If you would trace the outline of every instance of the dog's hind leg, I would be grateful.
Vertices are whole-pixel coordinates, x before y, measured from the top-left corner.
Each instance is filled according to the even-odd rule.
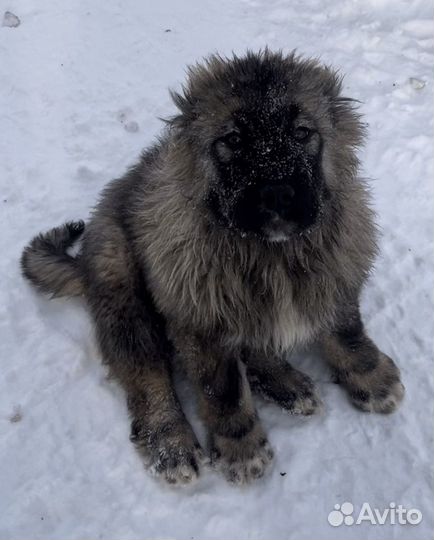
[[[247,375],[253,391],[259,394],[266,400],[274,403],[292,414],[313,415],[321,405],[321,401],[316,394],[313,381],[308,376],[292,367],[285,357],[271,353],[267,354],[260,351],[247,350],[243,357],[247,367]]]
[[[87,300],[96,323],[97,336],[104,360],[109,366],[111,374],[118,380],[126,391],[128,407],[132,420],[131,438],[152,471],[174,485],[188,483],[198,475],[203,452],[183,412],[173,386],[170,367],[172,350],[165,332],[165,321],[157,312],[142,276],[134,268],[133,262],[127,251],[126,242],[117,242],[114,230],[109,236],[98,235],[99,243],[93,242],[89,254],[85,238],[83,259]]]
[[[338,322],[332,331],[323,335],[322,344],[327,359],[333,370],[336,377],[336,381],[345,387],[353,404],[364,411],[369,412],[389,413],[395,410],[403,398],[404,394],[404,387],[400,380],[400,373],[398,368],[391,358],[381,352],[366,334],[361,318],[357,301],[343,307]]]

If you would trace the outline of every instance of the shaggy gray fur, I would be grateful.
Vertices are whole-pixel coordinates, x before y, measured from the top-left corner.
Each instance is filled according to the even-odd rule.
[[[82,237],[82,250],[75,259],[65,253],[84,226],[72,223],[35,238],[21,258],[24,275],[44,291],[60,295],[83,294],[92,312],[102,353],[111,371],[126,390],[132,421],[132,439],[153,471],[172,483],[186,483],[198,475],[204,454],[183,413],[172,384],[172,366],[181,365],[196,388],[200,412],[207,428],[209,452],[213,463],[231,482],[240,483],[262,476],[273,455],[255,409],[250,386],[291,413],[314,414],[320,403],[311,380],[287,363],[285,354],[297,345],[320,340],[326,357],[354,404],[365,411],[392,412],[404,395],[396,365],[365,335],[357,301],[376,254],[376,233],[366,185],[358,176],[356,150],[363,140],[363,128],[352,101],[341,96],[341,79],[336,73],[314,61],[267,51],[229,59],[214,56],[191,68],[183,94],[172,94],[180,113],[172,119],[159,142],[123,177],[106,187]]]

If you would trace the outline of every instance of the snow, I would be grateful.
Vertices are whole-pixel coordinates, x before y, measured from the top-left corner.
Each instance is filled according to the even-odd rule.
[[[1,375],[0,402],[0,537],[46,539],[98,538],[255,539],[386,539],[425,540],[433,536],[433,223],[433,8],[424,0],[222,0],[141,2],[110,0],[35,3],[29,0],[9,0],[4,5],[21,22],[0,27],[0,130],[1,241],[0,341]],[[360,108],[369,126],[369,140],[361,155],[364,175],[369,176],[383,234],[375,272],[363,296],[362,309],[370,335],[400,365],[408,394],[400,411],[390,417],[362,414],[351,407],[315,352],[300,352],[293,362],[315,378],[326,407],[322,414],[308,420],[288,416],[271,405],[260,403],[259,412],[277,456],[271,474],[254,485],[237,490],[213,472],[205,469],[198,483],[181,491],[163,486],[147,474],[128,439],[129,426],[123,392],[107,378],[97,351],[89,318],[79,301],[49,301],[35,294],[19,275],[18,262],[23,245],[37,232],[68,220],[86,217],[106,181],[122,174],[163,127],[159,118],[174,114],[167,87],[180,88],[186,65],[211,52],[256,50],[266,45],[316,56],[346,72],[345,93],[362,101]],[[392,502],[423,512],[420,525],[328,525],[327,514],[343,502],[351,502],[358,511],[364,502],[382,510]],[[181,389],[187,412],[202,436],[187,389]]]

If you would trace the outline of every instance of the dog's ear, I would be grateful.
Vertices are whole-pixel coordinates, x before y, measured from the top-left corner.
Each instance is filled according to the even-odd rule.
[[[197,100],[194,99],[190,90],[183,86],[181,93],[171,90],[169,92],[171,97],[179,112],[179,114],[175,115],[168,120],[169,124],[175,127],[183,128],[190,124],[197,116],[196,111]]]
[[[322,86],[323,95],[332,99],[335,99],[339,97],[342,89],[343,79],[343,75],[339,73],[339,71],[335,70],[328,66],[320,66],[319,68],[321,72],[318,78]]]
[[[204,59],[202,63],[197,63],[187,68],[187,83],[183,85],[180,92],[170,90],[170,95],[180,114],[176,115],[169,120],[170,124],[176,127],[185,127],[199,117],[201,113],[201,106],[205,108],[205,113],[209,108],[209,104],[206,100],[218,98],[224,102],[226,95],[225,93],[219,94],[219,82],[225,80],[228,62],[219,55],[215,54]]]
[[[322,92],[328,102],[333,126],[339,134],[340,138],[345,141],[345,145],[351,147],[355,148],[363,144],[365,138],[366,132],[365,126],[361,120],[361,116],[357,110],[357,106],[361,101],[341,95],[344,77],[339,71],[335,70],[328,66],[320,66],[321,74],[317,79],[320,81]]]

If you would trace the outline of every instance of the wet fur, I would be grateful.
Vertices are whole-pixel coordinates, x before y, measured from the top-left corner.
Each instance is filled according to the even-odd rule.
[[[204,455],[182,411],[172,383],[173,363],[181,364],[196,388],[201,415],[208,431],[209,449],[213,462],[230,481],[240,483],[262,476],[273,455],[254,408],[250,386],[291,413],[312,414],[320,404],[311,380],[288,365],[284,355],[296,345],[319,339],[336,375],[358,407],[368,411],[391,412],[403,397],[398,368],[365,335],[358,308],[358,298],[376,253],[376,232],[366,187],[357,174],[356,148],[363,140],[363,128],[350,100],[340,97],[340,77],[313,61],[266,52],[228,60],[215,56],[192,68],[184,93],[172,95],[181,113],[172,119],[164,135],[123,178],[113,181],[104,191],[82,237],[82,252],[74,259],[65,252],[83,229],[83,224],[70,224],[35,238],[22,256],[23,274],[43,291],[61,295],[84,294],[93,315],[104,360],[127,392],[132,424],[132,438],[153,471],[172,483],[187,483],[197,476]],[[231,226],[223,226],[209,213],[209,195],[214,192],[230,206],[237,193],[219,192],[218,176],[209,151],[212,142],[232,121],[233,114],[256,90],[266,102],[282,104],[287,94],[315,119],[322,139],[321,168],[327,189],[319,224],[282,242],[271,242],[256,234],[241,234]]]

